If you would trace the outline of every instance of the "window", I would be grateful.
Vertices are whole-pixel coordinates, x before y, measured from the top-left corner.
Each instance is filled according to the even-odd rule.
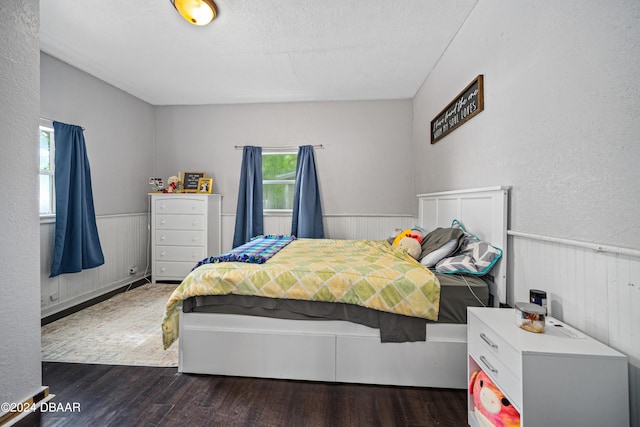
[[[54,130],[51,122],[42,120],[39,129],[39,195],[40,193],[39,211],[40,215],[49,215],[55,213],[54,180]]]
[[[263,187],[263,208],[266,210],[292,210],[295,187],[295,180],[297,160],[297,152],[263,152],[262,157]]]

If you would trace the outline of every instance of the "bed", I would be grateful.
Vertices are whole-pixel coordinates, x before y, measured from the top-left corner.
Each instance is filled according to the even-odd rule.
[[[419,207],[418,225],[427,230],[451,226],[452,220],[458,220],[477,237],[502,250],[502,257],[493,267],[490,274],[481,279],[470,276],[437,276],[423,268],[435,278],[439,295],[431,302],[432,290],[415,293],[421,297],[425,294],[430,297],[419,302],[415,321],[397,328],[397,319],[411,317],[401,312],[366,320],[361,312],[345,312],[343,303],[319,303],[318,307],[300,309],[286,305],[290,302],[257,295],[244,297],[244,301],[232,295],[186,297],[176,315],[179,338],[179,372],[190,373],[337,382],[454,388],[466,388],[466,307],[447,305],[451,294],[469,295],[468,289],[475,290],[474,300],[466,300],[469,305],[497,305],[506,300],[506,244],[508,189],[503,186],[479,189],[444,192],[418,195]],[[331,311],[336,320],[317,319],[317,311],[324,313]],[[416,276],[419,288],[431,281],[428,275]],[[212,265],[203,265],[194,270],[183,282],[194,280],[191,276]],[[433,306],[439,307],[441,312],[433,316]],[[335,317],[335,306],[340,306],[340,315]],[[222,263],[228,268],[239,263]],[[331,245],[338,245],[337,241],[329,241]],[[292,282],[287,289],[298,284]]]

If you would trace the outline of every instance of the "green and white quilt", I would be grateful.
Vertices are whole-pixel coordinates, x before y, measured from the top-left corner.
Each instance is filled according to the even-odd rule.
[[[168,348],[178,337],[178,320],[182,301],[193,296],[230,294],[354,304],[377,310],[437,321],[440,296],[440,284],[435,275],[399,248],[391,246],[385,241],[361,240],[296,239],[263,264],[235,262],[225,262],[201,265],[189,274],[172,294],[167,304],[162,326],[164,347]]]

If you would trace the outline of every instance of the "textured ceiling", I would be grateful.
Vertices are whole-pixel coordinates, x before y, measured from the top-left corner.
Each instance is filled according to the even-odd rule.
[[[413,97],[475,5],[478,0],[355,0],[333,1],[301,0],[216,0],[219,16],[207,27],[196,27],[183,20],[168,0],[40,0],[41,50],[154,105],[183,105],[264,102],[405,99]]]

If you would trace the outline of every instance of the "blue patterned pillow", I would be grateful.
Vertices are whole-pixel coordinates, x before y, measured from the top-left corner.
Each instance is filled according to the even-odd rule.
[[[460,228],[466,232],[460,248],[453,256],[445,258],[439,261],[434,270],[439,273],[450,274],[464,273],[481,276],[487,274],[495,264],[502,257],[502,250],[489,244],[489,243],[482,241],[476,236],[467,232],[457,220],[454,220],[454,224],[459,224]]]

